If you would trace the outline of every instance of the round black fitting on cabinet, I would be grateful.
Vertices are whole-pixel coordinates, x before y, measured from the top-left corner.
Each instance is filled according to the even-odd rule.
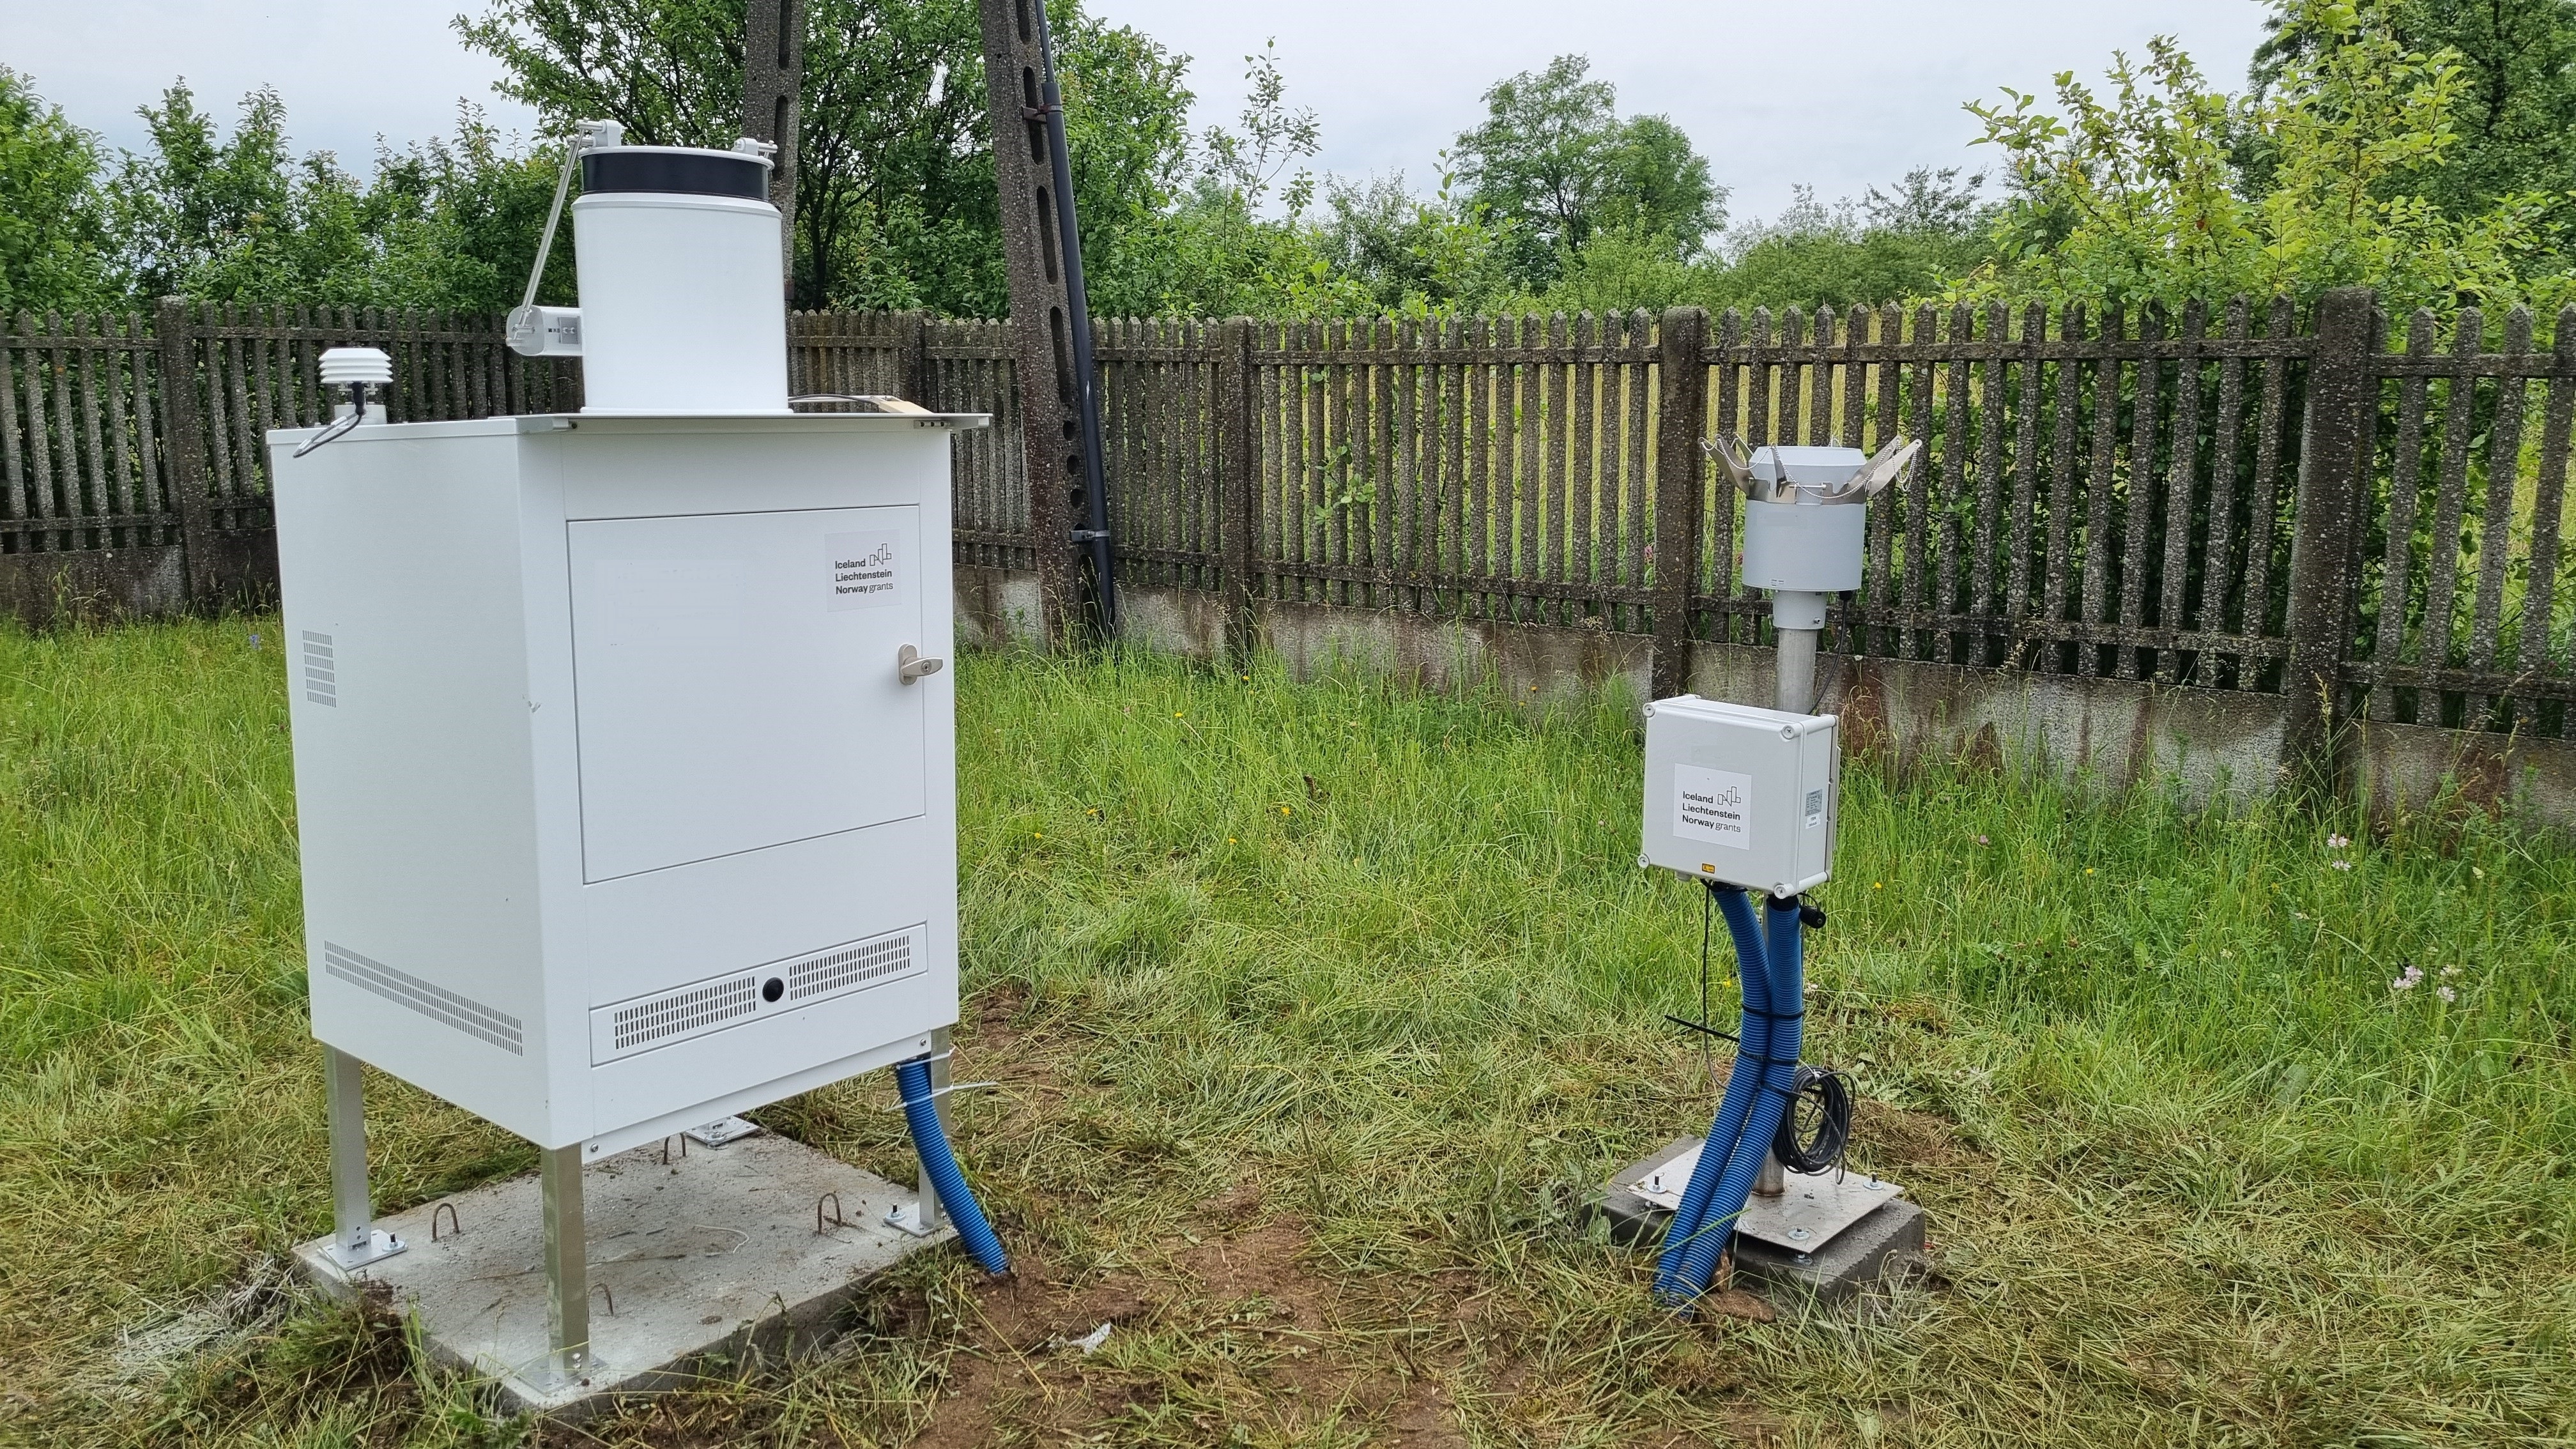
[[[785,984],[782,978],[772,977],[765,982],[761,990],[761,995],[766,1002],[775,1003],[783,997],[785,990]]]

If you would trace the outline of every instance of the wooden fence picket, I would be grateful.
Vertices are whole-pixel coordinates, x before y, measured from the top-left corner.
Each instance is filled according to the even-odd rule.
[[[1467,621],[1573,625],[1653,638],[1658,686],[1686,679],[1692,647],[1767,641],[1768,604],[1739,580],[1740,509],[1731,490],[1709,490],[1703,437],[1873,448],[1901,432],[1926,442],[1923,466],[1871,505],[1861,588],[1831,609],[1829,647],[1858,654],[2292,695],[2325,681],[2304,731],[2352,716],[2576,738],[2567,480],[2576,436],[2576,310],[2538,347],[2536,318],[2462,310],[2447,341],[2430,315],[2383,321],[2307,324],[2285,298],[2178,309],[2022,305],[1302,322],[1103,320],[1100,366],[1121,575],[1135,587],[1221,590],[1238,648],[1263,603],[1327,602]],[[258,594],[268,517],[265,432],[327,418],[318,354],[344,342],[384,346],[397,362],[387,413],[405,422],[580,407],[579,364],[510,353],[496,317],[169,303],[146,316],[17,316],[0,325],[0,569],[44,569],[33,555],[180,548],[187,604]],[[954,455],[955,558],[964,567],[1024,571],[1038,561],[1007,325],[912,314],[798,313],[788,320],[791,386],[797,393],[897,393],[945,410],[994,412],[998,428],[960,435]]]

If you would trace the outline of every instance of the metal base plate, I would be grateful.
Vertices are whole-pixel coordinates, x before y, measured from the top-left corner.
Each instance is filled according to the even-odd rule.
[[[335,1242],[326,1242],[320,1250],[328,1254],[336,1265],[344,1270],[355,1270],[405,1252],[409,1245],[399,1236],[379,1229],[370,1231],[368,1246],[362,1250],[354,1250]]]
[[[1787,1173],[1785,1192],[1775,1197],[1753,1195],[1737,1225],[1740,1234],[1800,1253],[1811,1253],[1885,1204],[1902,1196],[1901,1186],[1856,1173],[1847,1173],[1837,1182],[1834,1174]]]
[[[717,1121],[687,1129],[684,1135],[702,1145],[713,1148],[756,1134],[763,1130],[759,1125],[739,1116],[729,1116]]]
[[[1796,1252],[1811,1252],[1885,1203],[1903,1195],[1902,1186],[1857,1173],[1804,1174],[1784,1172],[1785,1190],[1777,1196],[1752,1195],[1736,1225],[1739,1233]],[[1644,1169],[1635,1179],[1614,1185],[1668,1213],[1675,1210],[1699,1161],[1705,1142],[1695,1140]]]

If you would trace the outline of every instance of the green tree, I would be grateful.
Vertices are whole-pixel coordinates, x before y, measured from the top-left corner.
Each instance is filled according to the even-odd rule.
[[[358,186],[326,152],[297,161],[289,150],[283,105],[274,90],[262,88],[245,97],[229,138],[181,80],[166,90],[161,105],[141,109],[151,142],[143,154],[125,153],[111,191],[114,226],[129,287],[138,298],[185,294],[217,301],[362,301],[370,259],[360,215]]]
[[[1500,310],[1523,300],[1509,265],[1511,235],[1488,219],[1480,207],[1457,198],[1453,176],[1444,169],[1438,189],[1428,198],[1412,193],[1399,174],[1358,184],[1335,182],[1326,186],[1327,214],[1314,233],[1320,260],[1331,274],[1346,281],[1357,311],[1373,314],[1427,317]]]
[[[70,309],[102,305],[113,291],[108,258],[108,240],[98,180],[100,156],[97,138],[67,121],[63,112],[34,93],[30,79],[0,65],[0,317],[21,310]]]
[[[1278,65],[1273,39],[1260,54],[1245,56],[1246,103],[1238,118],[1238,132],[1211,125],[1204,134],[1200,165],[1203,182],[1230,197],[1249,212],[1257,212],[1289,166],[1312,157],[1320,150],[1320,124],[1313,108],[1288,106],[1285,78]],[[1299,215],[1312,200],[1315,185],[1310,173],[1300,168],[1284,189],[1281,199],[1291,219]]]
[[[548,124],[559,128],[581,119],[616,120],[638,144],[725,146],[739,136],[745,7],[743,0],[502,0],[478,20],[458,15],[452,24],[467,48],[489,54],[509,72],[494,89],[537,108]]]
[[[376,177],[363,197],[362,220],[377,258],[367,292],[369,305],[503,312],[518,303],[551,203],[559,159],[535,152],[491,126],[477,108],[461,104],[454,136],[378,150]],[[574,298],[572,250],[558,241],[538,295],[544,300],[569,304]]]
[[[2545,195],[2553,227],[2563,233],[2576,226],[2576,0],[2365,0],[2359,7],[2403,49],[2429,54],[2448,52],[2462,74],[2447,116],[2458,137],[2435,166],[2407,175],[2399,183],[2456,219],[2479,216],[2507,198],[2533,193]],[[2283,86],[2300,67],[2313,67],[2322,48],[2341,42],[2345,32],[2294,0],[2275,0],[2267,38],[2255,54],[2250,77],[2259,95]],[[2261,171],[2267,158],[2248,156],[2249,167]]]
[[[551,197],[556,167],[496,132],[470,107],[462,108],[454,138],[379,150],[374,181],[363,185],[326,152],[294,156],[277,94],[264,88],[245,97],[229,136],[181,82],[143,112],[150,139],[143,153],[126,153],[106,189],[119,283],[131,302],[173,294],[214,301],[493,311],[516,303]],[[562,247],[550,265],[546,297],[569,301],[571,257]]]
[[[1615,227],[1631,237],[1664,236],[1676,261],[1693,257],[1724,222],[1725,191],[1712,180],[1707,162],[1665,116],[1618,117],[1614,87],[1589,77],[1590,62],[1580,54],[1556,57],[1543,71],[1521,73],[1497,83],[1484,94],[1488,117],[1456,140],[1457,170],[1471,200],[1515,237],[1515,270],[1526,286],[1542,288],[1602,230]]]
[[[2332,41],[2289,63],[2267,94],[2237,98],[2210,90],[2189,58],[2168,38],[2155,39],[2143,68],[2117,55],[2108,103],[2064,73],[2055,85],[2063,116],[2037,109],[2034,96],[2007,90],[2011,105],[1969,104],[2009,159],[2015,194],[1998,223],[1998,258],[1957,283],[1959,297],[2121,297],[2136,302],[2276,292],[2305,297],[2347,283],[2377,286],[2394,307],[2557,298],[2566,284],[2548,263],[2541,199],[2517,193],[2474,216],[2451,218],[2409,184],[2443,166],[2459,138],[2450,118],[2466,76],[2451,53],[2411,51],[2371,15],[2349,4],[2310,0],[2302,15]],[[2240,158],[2252,152],[2267,158],[2262,178],[2250,177]]]
[[[977,5],[970,0],[809,0],[798,185],[797,298],[802,306],[922,306],[953,314],[997,315],[1008,307],[991,162]],[[466,45],[496,57],[509,73],[498,89],[537,108],[551,129],[585,117],[617,120],[643,144],[728,145],[738,132],[743,0],[497,0],[482,17],[457,22]],[[1162,259],[1149,233],[1180,192],[1188,149],[1186,62],[1139,32],[1085,16],[1073,0],[1054,0],[1049,13],[1059,53],[1087,270],[1098,303],[1131,306],[1154,295]]]

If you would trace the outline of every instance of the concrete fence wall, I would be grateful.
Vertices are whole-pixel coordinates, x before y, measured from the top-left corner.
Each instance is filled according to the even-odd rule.
[[[1848,744],[1899,764],[1932,759],[2042,770],[2109,791],[2143,783],[2174,786],[2194,805],[2245,801],[2279,787],[2300,767],[2279,696],[1848,655],[1819,658],[1820,710],[1843,716]],[[1616,679],[1639,702],[1652,697],[1653,640],[1604,630],[1430,618],[1402,611],[1266,600],[1256,606],[1258,641],[1301,677],[1350,668],[1395,675],[1436,690],[1497,681],[1509,696],[1544,706],[1596,698]],[[2363,719],[2347,725],[2335,738],[2340,774],[2376,818],[2434,808],[2475,808],[2550,828],[2576,828],[2576,743]],[[1203,590],[1139,586],[1122,595],[1129,641],[1199,659],[1226,658],[1233,622],[1220,596]],[[983,647],[1039,646],[1040,593],[1035,573],[967,567],[958,571],[956,613],[962,638]],[[1703,696],[1768,707],[1775,698],[1772,649],[1701,640],[1693,645],[1684,687]]]

